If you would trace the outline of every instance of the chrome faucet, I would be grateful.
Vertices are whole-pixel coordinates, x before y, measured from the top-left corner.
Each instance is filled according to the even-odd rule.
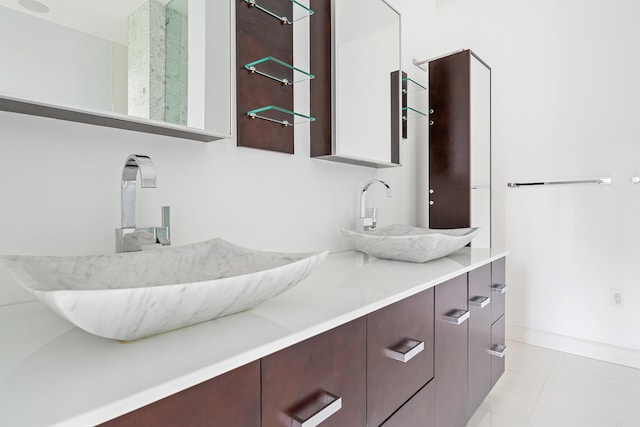
[[[366,193],[368,189],[371,185],[375,183],[379,183],[385,186],[386,188],[387,197],[392,197],[391,187],[385,182],[381,180],[372,180],[367,182],[364,186],[361,191],[360,210],[360,216],[357,222],[357,228],[364,230],[370,230],[375,228],[377,224],[377,211],[376,207],[372,207],[370,216],[367,215],[366,202]]]
[[[162,227],[136,228],[136,182],[139,171],[142,188],[156,188],[156,170],[149,156],[131,154],[127,157],[123,169],[121,185],[121,228],[116,229],[116,253],[129,252],[142,250],[142,246],[153,245],[170,245],[170,206],[162,206]]]

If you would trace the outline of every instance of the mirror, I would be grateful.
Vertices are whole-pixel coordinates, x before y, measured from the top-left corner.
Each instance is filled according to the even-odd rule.
[[[398,144],[400,136],[399,122],[401,113],[399,105],[401,93],[400,74],[401,65],[400,14],[383,0],[351,0],[347,1],[334,1],[333,109],[334,113],[333,146],[334,155],[346,159],[353,159],[356,163],[374,167],[399,166],[399,158],[392,158],[392,141]]]
[[[184,137],[201,140],[211,140],[231,136],[231,11],[229,2],[208,2],[200,0],[114,0],[106,2],[97,0],[0,0],[0,108],[4,110]]]

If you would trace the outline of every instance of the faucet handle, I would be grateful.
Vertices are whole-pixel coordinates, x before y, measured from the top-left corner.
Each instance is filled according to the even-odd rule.
[[[374,207],[372,207],[372,213],[371,218],[372,222],[371,229],[376,228],[377,222],[377,209],[374,205]]]
[[[165,246],[171,244],[170,223],[170,206],[162,206],[161,210],[162,214],[162,226],[156,228],[157,242]]]

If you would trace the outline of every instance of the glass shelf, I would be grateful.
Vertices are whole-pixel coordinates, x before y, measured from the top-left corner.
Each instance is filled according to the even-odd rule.
[[[268,106],[248,111],[246,115],[253,119],[258,118],[280,124],[286,127],[315,121],[315,118],[291,111],[277,106],[270,105]]]
[[[407,77],[406,77],[402,79],[402,93],[404,94],[418,92],[422,91],[426,91],[427,89],[426,87]]]
[[[308,17],[314,14],[313,10],[301,4],[294,0],[282,0],[282,2],[287,4],[288,1],[293,4],[293,16],[290,18],[286,16],[281,15],[262,6],[257,2],[261,0],[244,0],[250,7],[254,7],[260,10],[277,19],[284,25],[289,25],[295,22]]]
[[[286,86],[315,78],[315,76],[277,59],[273,57],[269,56],[247,64],[244,67],[252,73],[256,73],[267,77],[277,81]]]
[[[405,107],[403,108],[402,109],[402,117],[403,121],[411,120],[416,119],[427,117],[427,114],[418,110],[414,109],[410,107]]]

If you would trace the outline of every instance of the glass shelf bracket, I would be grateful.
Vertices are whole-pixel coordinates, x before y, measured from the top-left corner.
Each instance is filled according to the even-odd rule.
[[[406,107],[402,108],[402,117],[403,121],[427,117],[427,114],[425,113],[410,107]]]
[[[427,88],[419,83],[405,76],[402,80],[402,93],[404,94],[416,92],[425,91],[427,90]]]
[[[292,18],[280,15],[262,6],[255,0],[244,0],[250,7],[254,7],[260,10],[277,19],[284,25],[290,25],[297,21],[308,17],[314,14],[313,10],[301,4],[294,0],[289,0],[293,5],[293,14]],[[288,0],[283,0],[284,4]]]
[[[304,123],[312,122],[317,120],[313,117],[294,112],[277,106],[270,105],[268,106],[248,111],[246,115],[252,119],[257,118],[277,123],[285,127],[293,126]]]
[[[315,76],[291,65],[270,56],[268,56],[247,64],[244,67],[252,73],[256,73],[267,77],[277,81],[286,86],[301,82],[310,80],[315,78]]]

